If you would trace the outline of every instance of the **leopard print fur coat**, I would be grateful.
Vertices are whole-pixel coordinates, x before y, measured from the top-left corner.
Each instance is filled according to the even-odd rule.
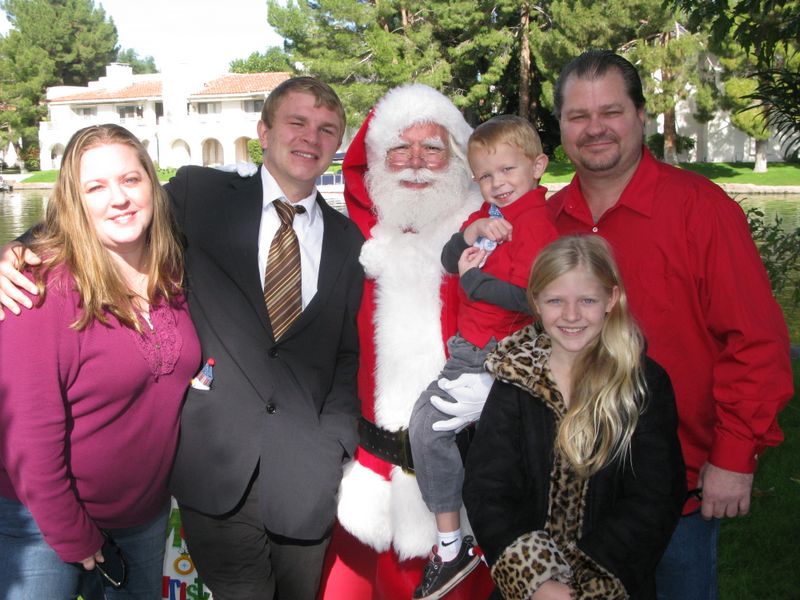
[[[588,480],[579,478],[564,457],[555,452],[551,474],[547,517],[544,529],[523,534],[507,547],[491,569],[492,578],[506,600],[529,600],[535,591],[546,581],[551,579],[569,585],[576,600],[619,600],[629,598],[620,580],[579,549],[576,544],[582,529],[586,505]],[[550,338],[544,333],[538,334],[532,326],[528,326],[502,341],[494,352],[487,359],[486,367],[498,379],[519,387],[542,400],[555,416],[556,427],[567,411],[562,397],[549,373],[548,364],[551,348]]]

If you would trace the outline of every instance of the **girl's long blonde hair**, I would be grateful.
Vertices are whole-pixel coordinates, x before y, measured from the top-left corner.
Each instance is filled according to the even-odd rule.
[[[600,236],[564,236],[542,250],[534,262],[528,288],[528,298],[531,305],[546,286],[564,274],[576,268],[583,268],[597,279],[605,291],[611,296],[615,285],[619,292],[618,300],[606,317],[599,336],[581,352],[572,370],[572,392],[570,405],[557,433],[556,448],[564,455],[580,476],[589,477],[616,459],[629,454],[632,435],[643,406],[645,387],[641,364],[644,341],[640,330],[630,314],[625,290],[610,248]]]
[[[59,174],[47,207],[45,221],[36,231],[29,247],[44,260],[41,265],[30,267],[40,292],[40,303],[44,301],[48,275],[54,267],[65,266],[74,278],[81,301],[81,314],[71,327],[81,331],[95,320],[106,324],[106,313],[111,313],[124,325],[142,331],[133,294],[106,249],[100,242],[84,201],[80,180],[81,157],[88,149],[106,145],[121,144],[133,148],[150,182],[153,200],[153,218],[146,232],[144,257],[148,278],[147,301],[152,304],[162,299],[169,302],[180,292],[183,269],[183,257],[166,195],[160,186],[154,166],[141,142],[125,128],[114,124],[89,126],[76,132],[67,144]]]

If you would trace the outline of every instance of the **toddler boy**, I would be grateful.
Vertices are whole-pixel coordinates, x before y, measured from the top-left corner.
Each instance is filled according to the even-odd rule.
[[[460,525],[461,491],[463,480],[463,466],[455,434],[478,418],[493,380],[482,366],[486,356],[501,339],[533,321],[525,292],[532,264],[540,249],[558,237],[556,230],[545,204],[546,189],[538,184],[548,162],[536,130],[527,120],[511,115],[494,117],[476,128],[468,142],[468,161],[485,200],[481,208],[470,216],[442,250],[442,263],[447,271],[460,274],[458,322],[458,333],[448,340],[448,358],[438,381],[432,382],[419,398],[411,416],[409,435],[417,480],[426,505],[435,514],[438,533],[438,545],[433,549],[421,583],[414,593],[414,600],[434,600],[449,592],[477,566],[480,558],[474,553],[471,535],[462,538]]]

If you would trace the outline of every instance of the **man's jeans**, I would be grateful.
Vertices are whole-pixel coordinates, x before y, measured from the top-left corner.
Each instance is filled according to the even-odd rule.
[[[717,600],[717,545],[720,523],[718,519],[707,521],[702,518],[700,511],[681,517],[668,546],[656,570],[657,600]]]
[[[7,600],[27,600],[31,599],[64,600],[75,598],[78,592],[86,597],[106,597],[110,600],[124,599],[157,600],[161,598],[161,591],[167,520],[169,513],[168,504],[154,520],[141,526],[109,530],[110,534],[121,549],[128,562],[128,584],[121,591],[102,586],[99,572],[85,572],[74,565],[63,562],[44,539],[30,512],[18,501],[0,497],[0,598]]]

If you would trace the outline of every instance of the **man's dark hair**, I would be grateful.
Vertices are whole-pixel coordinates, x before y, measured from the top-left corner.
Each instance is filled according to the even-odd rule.
[[[644,108],[645,102],[641,80],[635,67],[626,59],[610,50],[591,50],[585,52],[565,65],[560,74],[556,86],[554,96],[554,108],[553,112],[556,119],[560,119],[563,97],[563,88],[569,77],[573,75],[578,78],[593,80],[603,77],[610,69],[615,68],[619,71],[625,83],[626,92],[637,109]]]

